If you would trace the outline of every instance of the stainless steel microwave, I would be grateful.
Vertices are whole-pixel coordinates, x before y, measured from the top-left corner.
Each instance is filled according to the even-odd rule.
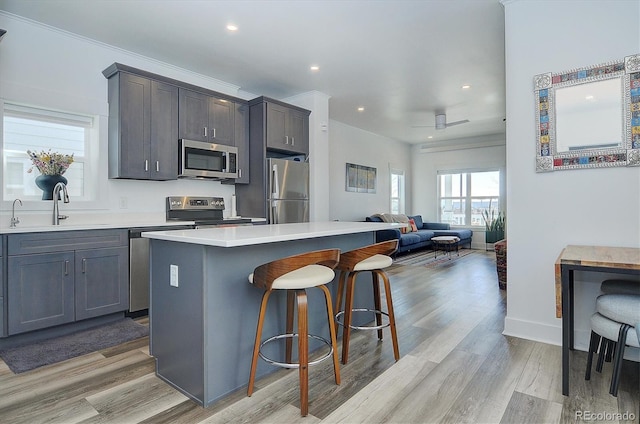
[[[183,139],[179,139],[179,172],[178,176],[181,178],[200,178],[233,179],[238,177],[237,168],[237,160],[238,148],[231,146]]]

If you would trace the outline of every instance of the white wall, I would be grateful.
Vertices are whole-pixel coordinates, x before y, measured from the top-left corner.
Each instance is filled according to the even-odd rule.
[[[329,170],[330,216],[330,220],[355,221],[362,221],[367,216],[390,211],[390,168],[405,170],[406,199],[410,199],[406,202],[406,211],[411,210],[411,161],[410,157],[411,149],[409,144],[400,142],[378,135],[332,120],[329,123]],[[377,171],[377,189],[375,194],[348,192],[345,189],[346,163],[375,167]]]
[[[424,221],[436,222],[438,210],[437,197],[437,171],[459,171],[485,169],[492,168],[500,170],[502,186],[505,187],[506,151],[504,144],[504,135],[478,137],[475,143],[479,145],[492,144],[500,144],[496,146],[423,152],[420,145],[414,146],[411,158],[413,173],[413,206],[408,213],[422,215]],[[484,241],[484,231],[476,228],[473,232],[472,248],[482,249],[486,247]],[[452,140],[447,142],[453,147],[462,144],[467,146],[473,144],[474,140],[470,139],[465,141],[461,140]],[[503,187],[501,197],[506,198]]]
[[[101,72],[113,63],[117,62],[244,99],[250,99],[261,95],[241,91],[239,87],[180,68],[26,20],[0,11],[0,28],[6,29],[7,33],[0,42],[0,99],[96,116],[99,127],[99,164],[91,171],[98,174],[97,201],[83,204],[73,201],[60,207],[70,217],[65,224],[131,219],[135,214],[149,220],[164,220],[166,195],[203,195],[224,197],[228,205],[235,190],[234,185],[224,185],[216,181],[191,180],[163,181],[108,180],[107,175],[107,120],[108,116],[107,81]],[[328,119],[328,98],[322,93],[314,92],[308,95],[292,98],[292,102],[312,110],[311,150],[318,152],[319,163],[314,166],[312,181],[324,181],[328,157],[326,135],[323,142],[318,119],[326,123]],[[34,201],[25,203],[18,210],[22,225],[50,223],[51,202]],[[316,218],[328,219],[328,195],[316,186],[316,191],[323,195],[316,204],[319,209],[314,212]],[[3,199],[0,208],[0,227],[7,227],[13,199]],[[314,145],[317,139],[321,144],[317,150]],[[126,208],[120,208],[121,203],[126,204]]]
[[[526,0],[522,1],[505,1],[505,15],[507,114],[507,203],[509,212],[507,234],[509,242],[508,257],[508,296],[505,334],[557,344],[561,344],[561,321],[555,317],[554,262],[565,245],[574,244],[640,247],[640,191],[638,187],[640,168],[617,168],[573,170],[535,173],[535,124],[533,75],[549,72],[558,72],[619,59],[640,52],[640,1],[556,1]],[[593,311],[602,275],[576,273],[576,345],[584,347],[588,344],[589,317]]]

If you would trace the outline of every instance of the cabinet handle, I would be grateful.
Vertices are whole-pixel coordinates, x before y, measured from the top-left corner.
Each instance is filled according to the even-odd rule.
[[[159,172],[160,171],[159,166],[159,161],[156,161],[156,172]]]
[[[86,258],[83,258],[82,261],[82,273],[86,273]]]
[[[213,128],[213,137],[215,140],[216,136],[216,128]]]
[[[204,127],[204,137],[207,137],[207,127]]]
[[[288,146],[289,142],[289,137],[287,136],[285,136],[285,144],[287,144]]]
[[[295,138],[293,137],[291,137],[291,145],[293,146],[295,143]]]
[[[65,260],[64,265],[64,275],[69,275],[69,261],[67,260]]]
[[[149,162],[148,164],[148,160],[145,160],[145,164],[144,168],[145,172],[149,170],[148,168]]]
[[[242,169],[238,169],[238,178],[242,178]]]

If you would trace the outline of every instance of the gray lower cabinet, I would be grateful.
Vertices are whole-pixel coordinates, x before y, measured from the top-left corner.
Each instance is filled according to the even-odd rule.
[[[6,291],[5,286],[5,280],[4,257],[3,259],[4,252],[5,240],[6,236],[0,235],[0,337],[5,337],[7,332],[5,325],[5,295]]]
[[[45,233],[27,233],[8,236],[7,280],[8,336],[127,310],[129,302],[128,279],[128,230],[100,230],[96,231],[69,231]]]

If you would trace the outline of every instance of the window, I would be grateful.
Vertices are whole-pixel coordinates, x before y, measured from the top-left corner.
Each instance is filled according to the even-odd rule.
[[[404,213],[405,209],[404,198],[404,171],[391,169],[391,191],[390,189],[391,194],[390,198],[391,204],[390,210],[392,214],[399,214]]]
[[[439,221],[453,225],[484,226],[483,211],[487,210],[489,214],[497,214],[500,209],[500,172],[496,170],[488,170],[486,171],[451,173],[438,173]]]
[[[87,175],[88,161],[90,157],[93,117],[48,110],[8,103],[4,103],[3,126],[3,191],[2,196],[4,200],[19,198],[23,200],[36,200],[41,198],[42,192],[35,184],[35,178],[40,174],[35,168],[31,173],[27,172],[33,164],[25,151],[29,150],[37,152],[49,150],[63,154],[74,154],[74,161],[64,175],[68,182],[69,195],[76,200],[90,200],[87,194],[95,191],[88,189],[95,184],[96,175]]]

